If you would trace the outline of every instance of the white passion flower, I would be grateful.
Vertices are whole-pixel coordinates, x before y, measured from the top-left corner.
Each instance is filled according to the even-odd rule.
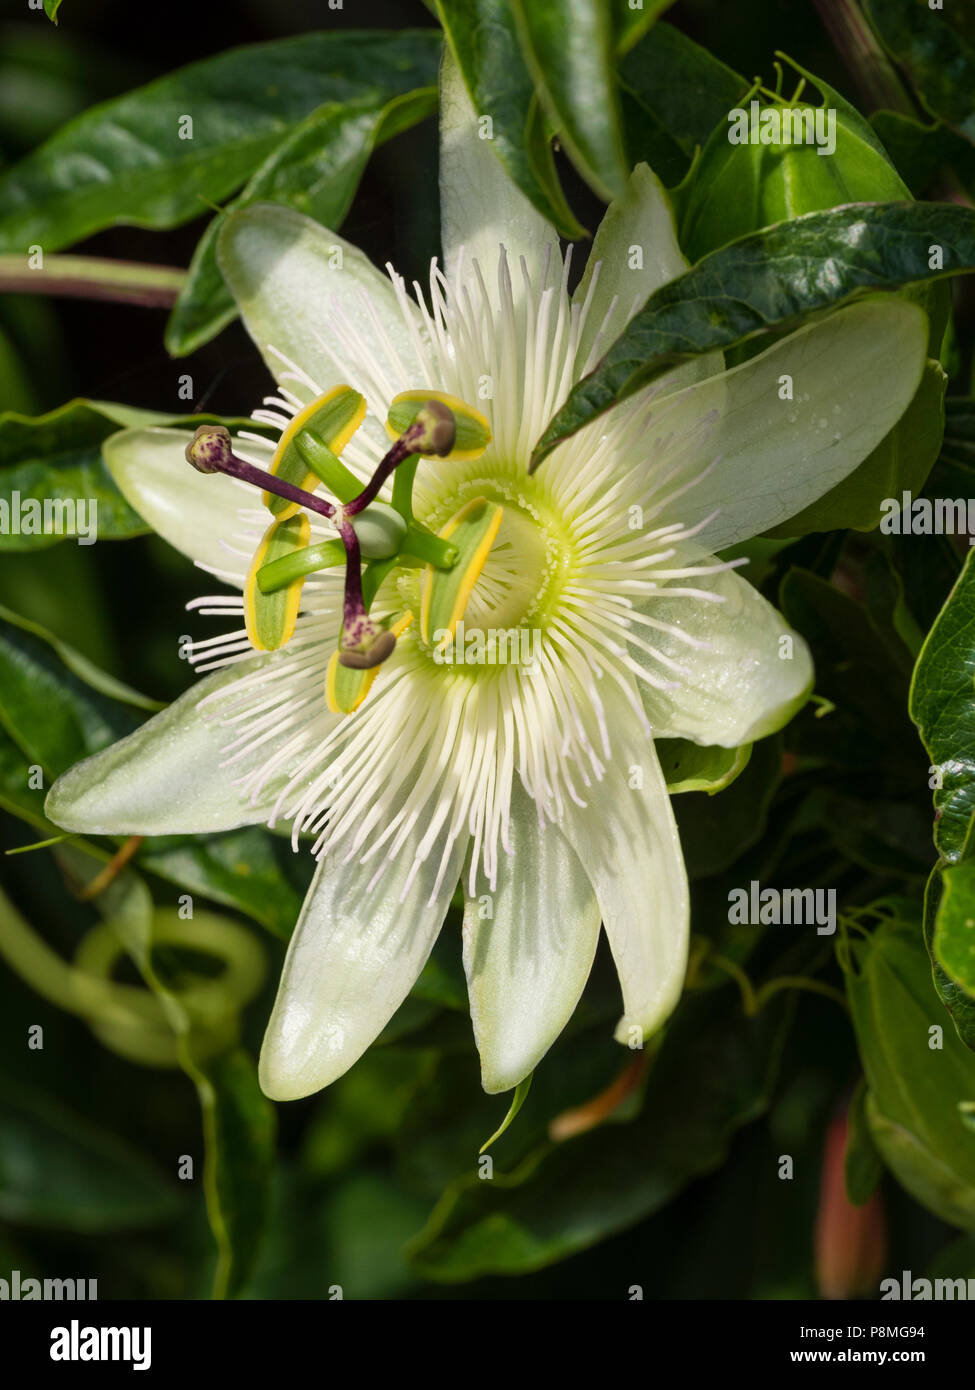
[[[220,260],[246,325],[279,386],[253,417],[281,434],[208,432],[201,440],[166,429],[127,429],[106,444],[107,464],[127,499],[163,537],[232,589],[196,602],[232,629],[194,644],[202,681],[131,736],[71,769],[50,791],[47,814],[68,831],[114,835],[218,832],[251,823],[287,823],[319,862],[290,945],[259,1065],[263,1090],[277,1100],[304,1097],[338,1078],[374,1040],[410,991],[434,944],[460,879],[465,897],[463,955],[485,1089],[504,1092],[529,1074],[566,1024],[584,988],[603,923],[623,987],[619,1040],[635,1042],[659,1029],[682,992],[689,930],[688,886],[655,736],[734,748],[778,730],[805,701],[813,678],[809,653],[777,613],[717,552],[784,522],[853,471],[897,421],[920,383],[927,327],[920,309],[895,299],[846,307],[727,372],[719,356],[677,370],[561,445],[530,475],[530,450],[555,411],[653,290],[685,270],[664,191],[644,165],[605,216],[575,293],[554,231],[502,174],[449,59],[442,80],[441,181],[444,262],[412,296],[393,270],[387,279],[338,235],[282,207],[254,206],[226,218]],[[258,492],[271,470],[287,495]],[[348,504],[375,477],[364,512]],[[793,401],[780,399],[780,377],[794,381]]]

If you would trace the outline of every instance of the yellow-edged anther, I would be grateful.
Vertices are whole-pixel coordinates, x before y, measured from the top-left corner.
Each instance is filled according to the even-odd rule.
[[[420,389],[407,391],[396,396],[391,403],[385,427],[391,438],[398,439],[413,423],[420,411],[429,400],[438,401],[447,406],[454,416],[456,434],[453,447],[443,457],[451,461],[464,461],[476,459],[484,452],[492,437],[489,423],[484,416],[461,399],[446,393]]]
[[[276,476],[305,490],[313,490],[320,476],[308,466],[307,456],[303,456],[294,443],[303,430],[311,432],[337,457],[342,452],[365,417],[366,403],[362,395],[348,386],[340,385],[321,396],[299,412],[289,423],[280,438],[269,471]],[[299,510],[299,504],[265,491],[262,495],[263,502],[277,518],[287,518]]]
[[[311,522],[305,512],[297,515],[275,519],[267,530],[254,555],[244,586],[244,610],[246,631],[252,645],[258,651],[276,650],[287,644],[294,632],[305,576],[301,576],[288,586],[271,593],[262,593],[257,582],[257,575],[262,566],[308,546]]]
[[[439,535],[457,548],[459,558],[449,571],[428,566],[421,580],[420,634],[424,643],[430,643],[432,634],[439,632],[446,633],[440,640],[441,647],[452,637],[463,614],[499,530],[503,516],[503,507],[484,498],[475,498],[468,502],[440,531]]]
[[[359,707],[365,699],[381,668],[381,664],[368,668],[353,668],[342,665],[339,661],[339,654],[337,650],[332,655],[327,669],[325,681],[325,698],[329,710],[335,713],[350,713]],[[398,639],[407,629],[413,620],[412,612],[405,612],[388,630]]]

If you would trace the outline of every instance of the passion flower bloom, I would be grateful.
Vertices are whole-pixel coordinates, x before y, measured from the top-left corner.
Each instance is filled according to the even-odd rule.
[[[895,424],[920,383],[927,323],[919,308],[897,300],[857,304],[801,329],[732,371],[715,355],[677,370],[568,440],[530,474],[530,451],[551,416],[653,290],[685,270],[664,190],[644,165],[605,216],[575,291],[555,233],[506,178],[448,59],[442,85],[441,157],[444,269],[434,262],[427,292],[381,272],[336,234],[284,208],[258,205],[226,217],[220,241],[221,268],[278,388],[253,415],[261,430],[191,436],[167,429],[128,429],[106,445],[106,461],[127,499],[162,536],[235,591],[199,599],[195,607],[234,626],[193,646],[204,679],[134,734],[70,770],[49,793],[48,815],[67,830],[112,835],[217,832],[255,822],[290,825],[296,849],[307,844],[319,863],[294,933],[260,1059],[261,1085],[275,1099],[304,1097],[336,1079],[364,1052],[408,994],[432,949],[459,881],[464,893],[463,954],[485,1089],[506,1091],[528,1075],[566,1024],[584,988],[603,923],[623,987],[618,1039],[638,1046],[665,1022],[683,988],[689,929],[688,885],[655,737],[737,748],[780,728],[807,699],[813,672],[805,643],[718,552],[784,522],[849,474]],[[449,440],[410,432],[428,400],[447,406]],[[248,488],[270,470],[296,490],[289,501]],[[374,477],[371,504],[354,517],[351,499]],[[338,647],[374,662],[365,671],[337,662]],[[210,477],[187,467],[186,448],[196,463],[221,469]],[[404,439],[392,470],[389,433]],[[465,660],[472,634],[482,662]],[[465,644],[449,649],[462,620]]]

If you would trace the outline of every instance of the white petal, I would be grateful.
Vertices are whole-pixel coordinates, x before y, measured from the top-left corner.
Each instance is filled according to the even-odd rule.
[[[108,469],[127,501],[160,536],[189,558],[209,568],[243,574],[247,563],[228,551],[224,543],[241,529],[237,516],[239,507],[260,507],[260,494],[223,474],[202,474],[187,462],[184,451],[192,436],[190,432],[159,428],[126,429],[110,437],[103,445],[103,455]],[[247,440],[248,456],[261,452],[261,446]]]
[[[540,826],[535,804],[523,793],[513,798],[510,828],[514,854],[500,858],[497,887],[492,891],[485,882],[475,897],[465,896],[464,957],[473,1026],[480,1057],[484,1090],[493,1094],[511,1089],[532,1071],[568,1022],[587,982],[598,940],[600,915],[591,886],[580,861],[558,830],[549,823]],[[483,894],[491,906],[491,917],[481,918]]]
[[[597,231],[583,276],[573,296],[573,304],[584,304],[594,277],[596,281],[576,359],[577,376],[593,368],[590,356],[596,346],[595,358],[601,356],[622,332],[632,315],[658,287],[684,273],[689,266],[678,245],[672,209],[663,186],[645,163],[633,169],[625,195],[609,204]]]
[[[278,993],[262,1047],[259,1068],[261,1087],[274,1100],[291,1100],[312,1094],[341,1076],[371,1044],[406,997],[424,965],[443,923],[462,865],[466,844],[463,837],[455,844],[439,887],[433,892],[443,846],[442,838],[407,889],[414,849],[426,830],[422,825],[393,861],[334,862],[326,858],[319,866],[288,949]],[[378,871],[380,877],[372,889],[368,886]]]
[[[46,815],[64,829],[84,834],[149,835],[206,833],[231,829],[267,819],[267,806],[255,808],[246,802],[234,782],[255,764],[243,759],[231,769],[220,766],[233,735],[211,714],[207,717],[199,708],[202,699],[265,665],[274,658],[264,654],[205,677],[170,705],[126,738],[74,766],[54,783],[46,799]]]
[[[376,269],[364,254],[334,232],[292,210],[261,203],[231,214],[226,219],[218,241],[219,264],[248,329],[275,379],[281,379],[283,355],[311,378],[320,393],[342,383],[362,391],[381,427],[389,401],[397,392],[422,384],[422,374],[407,321],[390,280]],[[310,398],[312,391],[289,379],[288,388]]]
[[[478,119],[485,113],[476,113],[450,48],[445,44],[441,75],[440,162],[441,216],[445,269],[452,284],[462,247],[464,265],[477,258],[490,293],[495,297],[499,245],[505,245],[516,299],[522,294],[522,278],[517,262],[524,256],[534,286],[541,286],[548,258],[550,279],[553,268],[561,269],[558,234],[516,186],[493,151],[490,140],[479,138]]]
[[[920,307],[891,300],[852,305],[800,330],[744,365],[663,399],[653,412],[644,445],[644,463],[665,472],[677,465],[666,492],[697,479],[668,509],[662,520],[699,521],[716,509],[719,513],[698,538],[715,552],[785,522],[850,474],[894,426],[916,392],[925,361],[928,322]],[[662,442],[653,461],[647,455],[655,437]],[[790,377],[793,400],[779,398],[788,387]]]
[[[681,674],[668,669],[634,646],[632,656],[647,669],[679,684],[666,690],[641,686],[644,707],[655,737],[682,737],[704,745],[737,747],[780,729],[806,701],[814,679],[812,660],[804,640],[743,576],[728,569],[715,575],[670,581],[654,596],[636,601],[636,606],[646,615],[683,631],[698,642],[707,642],[707,650],[689,646],[668,632],[640,627],[640,635],[685,669]],[[667,588],[690,587],[721,595],[722,603],[687,597],[667,598]],[[715,557],[694,555],[693,561],[716,565]]]
[[[652,741],[642,733],[632,710],[616,692],[603,691],[613,756],[602,780],[586,789],[586,809],[569,804],[559,827],[575,850],[593,886],[622,985],[624,1012],[616,1031],[617,1040],[631,1045],[645,1040],[663,1024],[680,996],[686,969],[689,929],[689,900],[686,873],[670,801]]]

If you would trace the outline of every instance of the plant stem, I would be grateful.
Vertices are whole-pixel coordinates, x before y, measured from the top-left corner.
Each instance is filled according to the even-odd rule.
[[[901,115],[917,115],[914,106],[889,58],[883,50],[856,0],[812,0],[823,26],[854,79],[869,111],[900,111]]]
[[[42,267],[31,268],[28,255],[0,254],[0,293],[34,293],[127,303],[148,307],[171,307],[188,280],[187,272],[178,268],[95,257],[63,255],[44,255]]]
[[[826,31],[855,81],[869,113],[883,108],[911,116],[916,115],[916,110],[896,71],[882,48],[856,0],[812,0]]]

